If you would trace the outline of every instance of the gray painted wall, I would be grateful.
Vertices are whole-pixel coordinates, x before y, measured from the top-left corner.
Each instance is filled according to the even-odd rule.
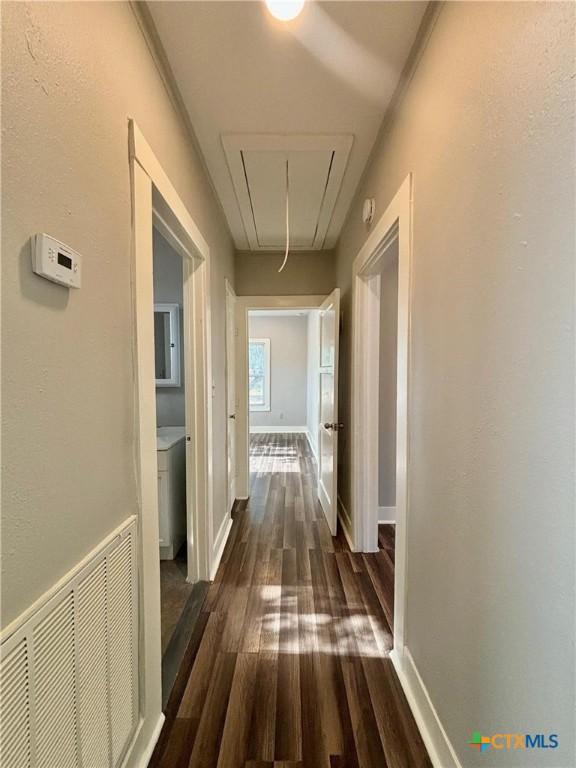
[[[130,515],[139,512],[135,468],[133,287],[131,283],[131,200],[128,152],[128,117],[135,119],[210,246],[212,344],[214,389],[213,414],[214,531],[226,513],[226,448],[224,314],[224,277],[234,280],[233,248],[224,219],[198,154],[170,99],[129,3],[6,3],[2,8],[2,396],[3,400],[2,575],[2,624],[12,621]],[[83,286],[71,292],[31,272],[30,235],[47,231],[79,251],[83,257]]]
[[[380,397],[379,420],[379,507],[395,507],[396,465],[396,402],[397,340],[398,278],[398,245],[397,240],[392,246],[381,275],[380,334]],[[393,520],[392,514],[387,512],[386,519]]]
[[[407,644],[438,714],[464,766],[485,766],[490,759],[465,745],[472,731],[559,733],[560,749],[498,753],[498,765],[520,768],[574,766],[574,608],[575,604],[574,537],[574,317],[575,191],[574,48],[575,6],[570,3],[445,3],[403,99],[378,144],[351,209],[338,249],[338,284],[342,289],[344,315],[340,382],[342,421],[349,423],[351,264],[368,235],[360,217],[363,199],[375,196],[377,221],[408,174],[413,173],[413,275],[410,419],[409,514],[407,548]],[[350,506],[349,443],[343,441],[341,491],[345,505]]]
[[[306,426],[307,414],[307,317],[268,316],[260,317],[249,316],[249,337],[270,338],[271,372],[271,411],[250,411],[250,426],[299,427]]]
[[[283,259],[283,253],[269,253],[237,252],[235,258],[236,280],[236,291],[238,295],[250,296],[263,295],[319,295],[328,294],[336,287],[335,256],[333,251],[323,251],[301,252],[291,252],[287,264],[282,273],[277,273]]]
[[[183,267],[182,258],[155,229],[153,235],[154,277],[154,303],[175,303],[179,305],[180,329],[181,342],[180,347],[180,357],[181,387],[156,387],[156,414],[158,426],[185,426],[185,380],[183,334]]]

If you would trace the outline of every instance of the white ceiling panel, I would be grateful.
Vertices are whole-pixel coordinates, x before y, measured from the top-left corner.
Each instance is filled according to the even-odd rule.
[[[351,136],[326,136],[252,135],[223,136],[223,144],[246,237],[251,250],[282,250],[286,244],[286,198],[288,181],[290,248],[319,250],[324,247],[328,228],[333,216],[335,204],[339,194],[352,143]]]
[[[246,181],[250,198],[256,231],[258,247],[268,250],[281,247],[286,243],[286,223],[285,206],[288,180],[290,235],[291,246],[309,249],[313,249],[325,191],[328,181],[333,152],[325,151],[277,152],[247,151],[242,153]]]

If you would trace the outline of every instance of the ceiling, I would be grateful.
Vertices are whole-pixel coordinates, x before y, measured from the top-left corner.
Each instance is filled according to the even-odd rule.
[[[294,249],[312,250],[333,247],[414,40],[427,2],[361,2],[357,0],[330,2],[308,2],[298,20],[283,24],[272,19],[262,2],[221,2],[194,0],[190,2],[150,2],[148,6],[226,216],[238,250],[283,250],[285,243],[285,206],[287,178],[289,186],[291,244]]]

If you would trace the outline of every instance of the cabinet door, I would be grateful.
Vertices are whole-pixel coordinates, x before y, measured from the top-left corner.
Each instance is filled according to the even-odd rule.
[[[171,542],[170,517],[169,514],[169,471],[158,472],[158,503],[159,525],[159,545],[165,547],[170,546]]]

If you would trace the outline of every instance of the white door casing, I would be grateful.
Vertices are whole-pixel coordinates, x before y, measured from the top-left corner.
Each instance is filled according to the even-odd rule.
[[[228,280],[226,280],[226,387],[227,409],[227,466],[228,488],[228,511],[230,512],[236,498],[236,481],[237,473],[236,450],[236,413],[237,409],[236,396],[236,367],[235,363],[236,353],[236,295]]]
[[[406,562],[406,542],[409,523],[409,408],[412,253],[412,176],[408,175],[370,234],[353,263],[352,286],[352,387],[351,392],[352,414],[352,545],[355,550],[367,552],[378,551],[378,420],[374,418],[379,403],[380,291],[380,274],[383,264],[392,252],[390,246],[397,241],[398,265],[397,374],[396,385],[396,500],[394,606],[394,662],[402,657],[405,642]]]
[[[322,295],[270,295],[266,296],[236,296],[236,322],[238,334],[236,338],[236,399],[237,403],[236,416],[236,461],[237,469],[236,496],[239,500],[248,498],[250,490],[249,431],[248,358],[248,316],[250,310],[261,309],[307,309],[319,310],[326,297]]]
[[[338,451],[338,432],[341,427],[338,421],[338,369],[340,313],[340,289],[335,289],[324,301],[320,309],[320,365],[319,369],[320,417],[318,440],[318,497],[333,536],[337,534],[337,473]]]
[[[153,321],[153,270],[152,229],[156,225],[183,259],[184,272],[183,313],[185,318],[182,337],[185,348],[185,376],[190,385],[186,391],[188,532],[188,576],[191,581],[209,578],[211,562],[214,558],[212,508],[212,405],[208,384],[212,380],[210,333],[210,253],[208,245],[135,122],[129,120],[129,140],[133,227],[132,289],[134,306],[135,424],[135,455],[139,500],[139,547],[138,558],[140,615],[144,617],[139,633],[139,662],[140,718],[135,736],[124,766],[130,768],[145,764],[162,727],[160,596],[155,380]]]

